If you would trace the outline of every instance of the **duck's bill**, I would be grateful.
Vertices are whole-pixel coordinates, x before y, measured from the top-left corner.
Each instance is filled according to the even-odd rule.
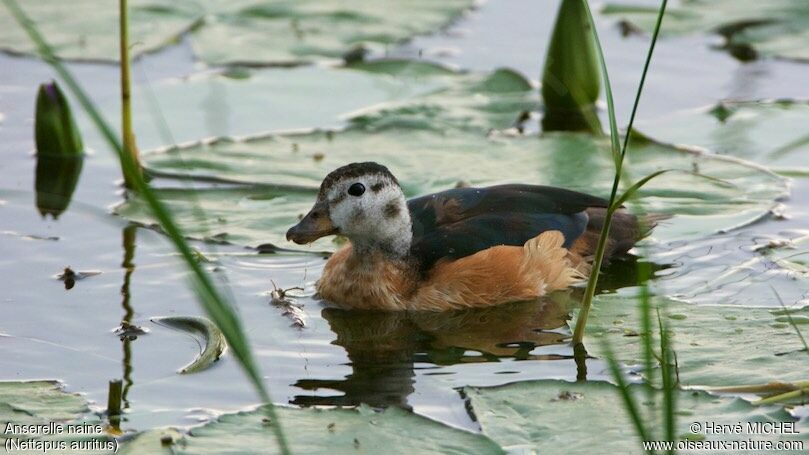
[[[336,234],[337,230],[331,222],[328,210],[328,205],[319,201],[305,217],[297,224],[288,230],[286,234],[287,239],[298,244],[307,244],[325,236]]]

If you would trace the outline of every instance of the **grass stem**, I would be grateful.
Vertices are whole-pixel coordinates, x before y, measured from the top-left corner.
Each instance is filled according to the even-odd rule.
[[[588,317],[598,280],[601,265],[602,265],[611,226],[612,216],[617,207],[613,204],[616,200],[622,172],[623,163],[631,135],[632,128],[655,46],[659,33],[667,4],[667,0],[662,0],[656,23],[635,98],[623,145],[618,154],[617,152],[620,143],[610,82],[603,51],[589,6],[585,1],[585,7],[588,19],[592,27],[602,73],[606,93],[610,123],[610,135],[615,166],[615,174],[609,201],[610,205],[606,213],[595,254],[591,274],[587,284],[575,327],[572,342],[574,346],[583,342]]]
[[[109,383],[108,394],[107,415],[111,417],[117,416],[121,414],[122,392],[122,380],[110,380]]]
[[[138,149],[135,140],[132,124],[131,101],[131,78],[129,49],[128,4],[128,0],[119,0],[119,10],[120,60],[121,107],[123,147],[125,152],[136,165],[136,172],[141,173],[141,168]],[[135,188],[131,177],[124,171],[124,178],[125,186],[129,189]]]

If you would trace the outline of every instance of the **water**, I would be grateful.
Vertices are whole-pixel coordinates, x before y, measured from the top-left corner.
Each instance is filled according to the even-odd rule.
[[[151,229],[133,226],[109,213],[109,206],[121,200],[116,162],[96,134],[83,127],[90,151],[71,207],[56,220],[41,218],[34,207],[33,108],[36,84],[54,77],[50,69],[37,60],[2,55],[0,79],[0,139],[5,157],[0,164],[0,271],[6,280],[0,292],[0,379],[63,379],[70,391],[82,392],[99,408],[105,403],[108,380],[123,378],[127,387],[126,429],[141,429],[164,425],[188,425],[255,404],[258,399],[235,361],[228,355],[204,373],[182,376],[175,373],[199,352],[195,339],[149,322],[153,316],[202,314],[186,284],[187,274],[165,238]],[[325,260],[313,255],[262,255],[237,247],[195,243],[213,261],[205,266],[230,289],[275,402],[293,405],[352,405],[365,401],[375,406],[399,405],[454,426],[476,430],[455,388],[467,385],[484,386],[540,378],[575,379],[580,372],[568,344],[568,308],[575,295],[472,312],[429,315],[354,314],[325,308],[310,296]],[[660,42],[639,114],[645,120],[707,105],[724,98],[808,97],[804,66],[774,59],[743,64],[709,46],[714,37],[696,36]],[[558,2],[510,1],[489,2],[440,34],[418,38],[388,52],[396,56],[420,55],[473,70],[508,65],[535,79],[539,71]],[[713,274],[720,274],[755,256],[750,248],[762,239],[805,234],[809,183],[799,179],[793,183],[793,198],[785,202],[792,216],[790,220],[767,219],[745,229],[657,253],[653,260],[669,264],[655,284],[664,290],[673,277],[688,277],[668,293],[686,293],[697,302],[750,304],[729,300],[744,293],[743,278],[699,293],[700,274],[693,274],[694,258],[702,258]],[[622,38],[614,24],[601,18],[598,25],[607,52],[620,120],[626,117],[648,43],[643,37]],[[135,80],[141,89],[167,81],[178,83],[207,68],[194,62],[186,42],[145,58],[135,63]],[[109,65],[71,64],[79,79],[89,87],[96,102],[114,111],[118,88],[117,69]],[[295,298],[303,307],[307,326],[302,330],[292,327],[280,308],[270,305],[271,280],[284,288],[299,286],[305,289]],[[203,110],[202,119],[172,133],[177,141],[211,136],[220,125],[203,119],[224,110],[232,113],[246,108],[221,97]],[[304,110],[287,123],[270,123],[263,128],[284,129],[335,125],[337,112],[313,113],[310,123]],[[129,314],[132,323],[150,329],[149,333],[125,344],[112,332]],[[77,271],[101,271],[67,289],[55,276],[68,266]],[[587,379],[606,379],[605,367],[598,359],[587,359]],[[124,268],[124,236],[134,236],[134,268]],[[163,141],[155,125],[140,145],[152,148]],[[235,124],[227,133],[254,134],[261,124]],[[267,106],[266,118],[285,117],[278,107]],[[793,303],[806,298],[801,294],[788,296]]]

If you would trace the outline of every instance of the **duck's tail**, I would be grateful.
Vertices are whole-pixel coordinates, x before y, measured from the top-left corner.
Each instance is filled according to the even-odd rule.
[[[604,257],[606,263],[612,258],[626,254],[638,241],[647,236],[660,221],[667,219],[669,215],[654,214],[638,217],[623,210],[619,210],[613,213],[609,236]],[[571,253],[586,262],[591,262],[595,252],[606,215],[606,208],[588,208],[586,211],[589,217],[589,221],[586,230],[573,244],[570,249]]]
[[[585,278],[585,270],[573,265],[568,250],[563,247],[564,237],[560,231],[546,231],[526,242],[523,247],[523,257],[521,266],[522,274],[535,276],[534,282],[538,282],[543,289],[544,293],[566,288]]]

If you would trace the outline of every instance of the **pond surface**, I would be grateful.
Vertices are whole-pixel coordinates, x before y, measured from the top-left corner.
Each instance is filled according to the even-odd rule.
[[[0,379],[62,379],[70,391],[82,392],[99,407],[105,403],[109,379],[124,378],[128,410],[124,427],[137,430],[163,425],[190,425],[255,404],[257,398],[236,362],[227,355],[212,369],[193,375],[176,375],[200,350],[196,339],[150,322],[150,317],[202,314],[187,284],[187,272],[162,234],[110,214],[110,206],[121,202],[118,165],[83,117],[79,120],[90,150],[71,207],[56,220],[41,217],[34,204],[33,109],[37,84],[54,77],[47,65],[33,59],[0,55],[0,140],[4,158],[0,166],[0,269],[5,280],[0,293]],[[486,310],[430,315],[359,314],[326,308],[311,296],[325,259],[315,254],[263,254],[237,246],[195,242],[194,246],[212,261],[205,265],[231,292],[275,402],[300,406],[369,404],[378,407],[398,405],[454,426],[476,430],[456,389],[465,385],[486,386],[535,379],[575,380],[581,369],[573,359],[567,322],[580,290],[536,302],[519,303]],[[340,126],[347,113],[430,88],[373,83],[360,77],[323,88],[324,101],[314,106],[303,97],[272,104],[271,90],[297,92],[322,80],[307,76],[318,68],[270,69],[265,94],[236,94],[224,84],[206,83],[195,89],[182,88],[213,71],[194,61],[187,41],[138,60],[134,66],[138,139],[142,150],[209,137]],[[778,307],[767,286],[776,285],[788,305],[806,305],[809,291],[804,279],[774,267],[754,249],[773,240],[799,238],[809,234],[809,178],[792,179],[790,198],[782,202],[789,217],[766,216],[750,226],[694,241],[662,245],[650,242],[650,259],[661,265],[653,287],[687,302]],[[723,99],[809,98],[806,65],[773,59],[742,63],[709,46],[716,37],[697,35],[660,41],[639,113],[639,128],[654,131],[658,140],[702,146],[664,123],[674,113],[698,112]],[[442,32],[388,49],[388,56],[422,57],[467,69],[486,70],[506,65],[536,80],[557,8],[557,1],[489,1]],[[613,19],[598,17],[599,28],[608,59],[620,119],[626,119],[647,46],[645,37],[622,37]],[[101,64],[70,64],[97,102],[115,119],[118,68]],[[282,288],[303,287],[294,300],[303,306],[306,327],[294,328],[281,309],[270,304],[273,282]],[[617,264],[608,273],[604,291],[635,284]],[[121,341],[114,331],[124,319],[149,331],[136,339]],[[58,276],[67,266],[78,272],[94,272],[68,290]],[[587,379],[605,379],[608,375],[600,359],[587,359]],[[149,95],[167,86],[178,86],[176,95],[183,103]],[[361,94],[331,93],[346,84],[354,85]],[[154,116],[158,110],[170,120],[164,124]]]

